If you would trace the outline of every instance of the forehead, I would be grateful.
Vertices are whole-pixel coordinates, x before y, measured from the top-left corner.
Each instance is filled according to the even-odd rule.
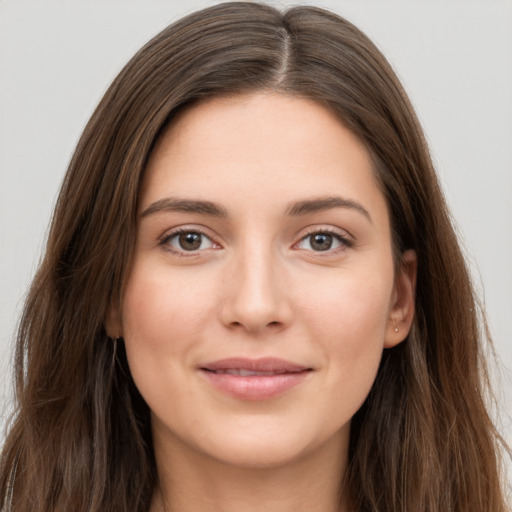
[[[327,145],[339,150],[349,147],[353,152],[358,151],[364,159],[369,156],[365,147],[357,137],[343,125],[342,121],[330,110],[318,102],[297,96],[269,91],[216,97],[201,101],[186,107],[177,114],[158,141],[153,154],[165,152],[192,143],[197,144],[199,138],[203,147],[213,151],[218,147],[221,151],[224,144],[232,143],[231,151],[236,155],[236,143],[252,141],[256,156],[275,148],[275,142],[284,142],[285,135],[288,143],[295,144],[294,152],[307,151],[314,152],[316,148],[325,155]],[[248,145],[238,145],[247,156]],[[300,143],[306,140],[308,144],[304,146]],[[275,135],[279,136],[277,141]]]
[[[269,92],[209,99],[181,112],[162,135],[151,156],[146,172],[141,193],[140,209],[144,209],[149,203],[167,195],[182,194],[200,199],[231,200],[242,197],[246,199],[257,196],[261,204],[270,201],[293,201],[305,195],[327,196],[334,194],[365,196],[368,203],[386,203],[376,182],[371,158],[364,144],[328,109],[311,100]]]

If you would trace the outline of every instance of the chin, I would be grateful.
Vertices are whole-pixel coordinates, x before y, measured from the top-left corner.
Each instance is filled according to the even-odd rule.
[[[298,418],[294,421],[281,421],[274,417],[248,416],[229,419],[227,423],[210,420],[205,422],[202,429],[197,423],[193,432],[191,428],[183,432],[174,431],[172,435],[178,443],[174,444],[174,451],[178,444],[180,452],[189,456],[193,453],[200,459],[207,460],[223,465],[243,469],[276,468],[286,467],[318,455],[327,453],[334,454],[345,450],[348,445],[350,422],[339,428],[325,424],[321,426]]]

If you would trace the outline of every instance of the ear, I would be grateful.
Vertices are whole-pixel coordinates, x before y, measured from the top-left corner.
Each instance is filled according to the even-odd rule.
[[[106,316],[105,323],[105,330],[108,336],[113,339],[123,337],[120,309],[119,305],[112,303],[109,308]]]
[[[391,348],[403,341],[407,336],[410,330],[414,316],[415,308],[415,295],[417,271],[417,256],[415,250],[407,250],[402,254],[400,266],[397,270],[390,313],[384,344],[384,348]]]

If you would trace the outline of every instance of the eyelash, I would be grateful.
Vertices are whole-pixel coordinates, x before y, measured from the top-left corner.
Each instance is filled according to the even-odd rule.
[[[214,245],[220,246],[214,242],[210,236],[200,229],[196,228],[178,228],[170,233],[166,234],[160,239],[159,244],[165,250],[182,257],[191,257],[195,256],[201,251],[206,249],[198,249],[188,251],[184,249],[178,250],[174,248],[170,245],[170,241],[183,234],[197,234],[207,239]],[[326,228],[327,229],[315,229],[310,231],[300,238],[301,239],[292,246],[295,247],[312,236],[317,235],[327,235],[331,236],[340,243],[340,246],[333,249],[320,250],[318,251],[310,250],[310,252],[321,255],[323,253],[330,255],[343,251],[354,246],[355,241],[347,236],[342,235],[334,230]]]
[[[219,245],[214,242],[210,236],[200,229],[196,228],[179,228],[169,233],[165,234],[159,241],[159,245],[165,250],[181,257],[193,257],[197,255],[200,251],[200,249],[187,251],[183,249],[179,250],[174,248],[170,245],[170,241],[179,236],[183,234],[197,234],[204,238],[208,239],[212,245]]]
[[[344,236],[337,231],[329,228],[323,229],[313,229],[305,234],[295,245],[296,245],[315,235],[330,235],[340,243],[339,247],[332,249],[328,249],[324,251],[310,251],[316,254],[320,254],[324,253],[327,255],[331,255],[336,254],[345,250],[351,248],[355,245],[355,241],[348,236]]]

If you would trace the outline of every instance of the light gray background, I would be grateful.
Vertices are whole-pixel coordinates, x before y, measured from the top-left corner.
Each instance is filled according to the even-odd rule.
[[[512,442],[512,378],[512,188],[512,0],[404,0],[398,1],[376,0],[310,0],[312,4],[329,8],[348,18],[374,39],[395,67],[415,105],[428,136],[437,167],[476,278],[477,287],[485,297],[491,328],[503,366],[499,388],[504,434]],[[5,0],[0,2],[0,370],[0,411],[5,417],[10,395],[9,352],[23,297],[37,264],[53,202],[73,148],[92,110],[120,68],[145,41],[179,16],[214,3],[206,1],[91,0],[87,1]],[[294,2],[271,2],[280,7]]]

